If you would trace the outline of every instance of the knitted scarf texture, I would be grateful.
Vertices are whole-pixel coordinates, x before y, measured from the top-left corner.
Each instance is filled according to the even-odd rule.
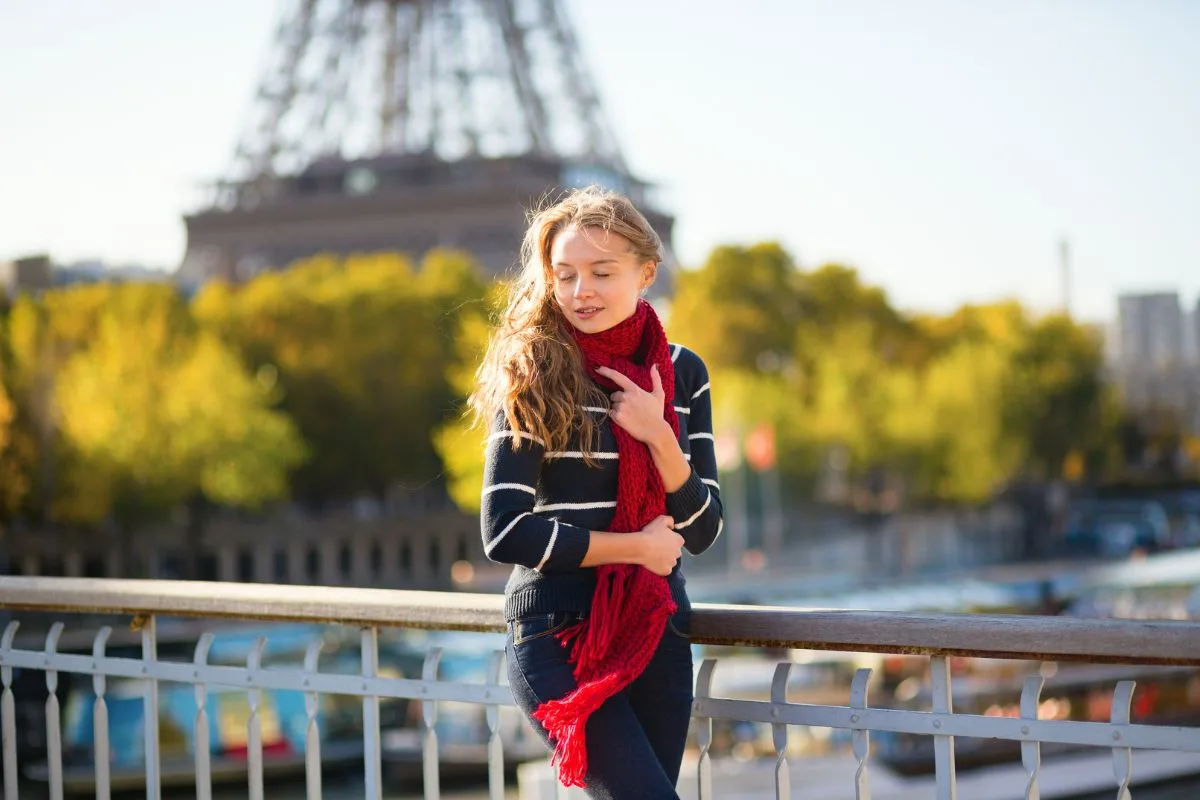
[[[665,578],[637,565],[614,564],[597,567],[597,584],[588,618],[557,636],[568,649],[577,688],[561,699],[542,703],[532,715],[543,724],[555,742],[554,758],[562,785],[583,787],[587,766],[585,727],[589,716],[607,700],[632,683],[649,663],[676,606]],[[589,373],[603,388],[613,391],[619,387],[594,371],[602,365],[621,373],[646,391],[652,390],[651,367],[656,364],[665,394],[664,416],[677,436],[680,428],[674,406],[674,370],[662,324],[650,305],[642,299],[632,317],[597,335],[574,331]],[[611,426],[618,444],[618,493],[610,532],[636,532],[665,511],[665,490],[648,448],[615,423]]]

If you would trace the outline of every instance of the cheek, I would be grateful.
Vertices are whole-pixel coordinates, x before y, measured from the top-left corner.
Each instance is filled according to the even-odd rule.
[[[550,293],[559,305],[564,305],[569,299],[571,295],[570,289],[570,285],[554,280],[550,286]]]

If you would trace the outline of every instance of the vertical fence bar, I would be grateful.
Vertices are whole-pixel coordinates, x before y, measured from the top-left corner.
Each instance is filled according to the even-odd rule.
[[[93,689],[95,696],[93,707],[93,756],[96,787],[95,795],[97,800],[109,800],[111,793],[110,755],[108,710],[106,696],[106,675],[101,669],[101,663],[105,656],[107,643],[112,631],[111,627],[105,626],[98,631],[93,643]]]
[[[1040,800],[1040,789],[1038,783],[1041,764],[1040,742],[1035,739],[1021,741],[1021,758],[1023,766],[1029,776],[1024,797],[1028,800]],[[1030,676],[1025,679],[1020,700],[1021,719],[1026,720],[1035,720],[1039,717],[1040,696],[1045,680],[1039,676]],[[1029,729],[1026,725],[1021,728],[1022,735],[1028,735]]]
[[[772,737],[776,758],[774,773],[776,800],[787,800],[791,797],[789,767],[786,759],[788,739],[788,725],[784,723],[772,723]],[[774,673],[771,690],[771,716],[777,719],[780,715],[780,707],[787,705],[787,684],[791,671],[792,661],[777,663]]]
[[[247,656],[247,681],[250,685],[247,691],[247,700],[249,708],[249,715],[247,723],[247,744],[248,778],[250,800],[264,800],[263,748],[262,741],[262,713],[263,699],[262,690],[256,683],[261,671],[263,654],[267,639],[260,635]]]
[[[1131,704],[1136,682],[1128,680],[1118,682],[1114,692],[1111,709],[1111,722],[1113,726],[1128,726],[1131,721]],[[1113,767],[1118,786],[1117,800],[1131,800],[1130,785],[1132,773],[1132,749],[1127,747],[1113,747]],[[1112,738],[1115,743],[1121,741],[1121,731],[1114,728]]]
[[[307,800],[322,800],[322,781],[319,718],[320,706],[320,696],[317,691],[305,691],[306,730],[305,728],[305,754],[306,792]],[[306,651],[304,666],[305,673],[304,686],[310,687],[319,670],[319,656],[325,640],[319,636],[310,642]]]
[[[712,784],[711,759],[710,751],[713,737],[712,717],[702,717],[697,723],[697,744],[699,748],[699,754],[697,766],[698,796],[699,800],[714,800]],[[698,706],[704,700],[710,698],[713,672],[716,666],[716,659],[704,659],[696,677],[695,699]]]
[[[3,752],[4,800],[19,800],[18,795],[15,720],[15,705],[12,691],[13,669],[7,662],[7,655],[12,649],[13,641],[19,625],[18,621],[10,621],[0,639],[0,681],[3,687],[0,697],[0,748]]]
[[[936,797],[940,800],[957,800],[957,793],[954,746],[953,736],[935,733],[934,738],[935,759]],[[930,657],[932,704],[932,710],[937,713],[947,714],[952,713],[952,693],[949,657]],[[934,720],[933,725],[935,730],[941,729],[942,724],[940,720]]]
[[[382,800],[382,757],[379,696],[374,695],[363,695],[363,725],[364,747],[365,793],[366,800]],[[378,675],[378,628],[368,627],[361,630],[362,674],[364,678],[375,679]],[[367,685],[364,680],[363,687],[365,691]]]
[[[489,800],[504,800],[504,762],[503,749],[500,731],[500,707],[496,704],[487,704],[485,711],[489,735],[487,750],[489,785]],[[486,680],[490,687],[485,694],[485,698],[492,699],[493,692],[500,693],[500,677],[504,656],[504,651],[494,651],[489,658]]]
[[[45,680],[48,694],[45,705],[45,715],[47,735],[47,764],[49,776],[49,793],[51,800],[63,800],[63,771],[61,721],[61,710],[57,694],[58,682],[58,671],[52,667],[58,643],[64,628],[63,622],[55,622],[48,633],[45,646]]]
[[[156,616],[137,616],[132,623],[133,627],[141,629],[144,684],[143,707],[144,711],[143,730],[146,786],[145,791],[147,800],[161,800],[160,746],[159,737],[159,708],[158,681],[151,673],[152,668],[156,670],[157,655]]]
[[[198,641],[194,652],[193,665],[194,693],[197,709],[194,725],[194,757],[196,792],[197,800],[212,800],[211,773],[211,738],[208,707],[208,686],[202,679],[201,671],[207,664],[208,655],[214,640],[214,633],[207,632],[202,634]]]
[[[851,734],[852,747],[857,763],[855,778],[855,800],[870,800],[868,765],[870,750],[870,730],[862,727],[854,727]],[[868,668],[859,668],[852,681],[850,696],[851,709],[864,710],[868,709],[868,692],[872,671]],[[856,724],[861,721],[860,715],[851,713],[851,722]]]
[[[422,749],[424,792],[425,800],[440,800],[440,787],[438,765],[438,740],[436,730],[438,703],[434,700],[422,700],[422,720],[423,724]],[[427,654],[423,667],[422,680],[428,682],[436,682],[439,663],[442,653],[442,647],[433,647]],[[424,695],[429,690],[423,687],[421,691]]]

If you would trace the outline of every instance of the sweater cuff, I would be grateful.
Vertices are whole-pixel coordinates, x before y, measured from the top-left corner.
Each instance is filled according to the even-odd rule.
[[[709,491],[707,487],[693,468],[688,479],[678,490],[666,494],[666,508],[668,513],[674,520],[676,524],[688,519],[700,510],[709,497]]]
[[[553,549],[552,555],[543,571],[570,571],[578,569],[586,555],[590,545],[590,531],[581,527],[560,522],[558,526],[558,537]]]

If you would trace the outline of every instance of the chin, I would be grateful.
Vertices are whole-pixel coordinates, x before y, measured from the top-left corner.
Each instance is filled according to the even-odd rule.
[[[612,322],[611,319],[606,318],[598,320],[591,320],[586,323],[586,326],[581,328],[584,332],[593,334],[602,332],[615,326],[616,323]]]

